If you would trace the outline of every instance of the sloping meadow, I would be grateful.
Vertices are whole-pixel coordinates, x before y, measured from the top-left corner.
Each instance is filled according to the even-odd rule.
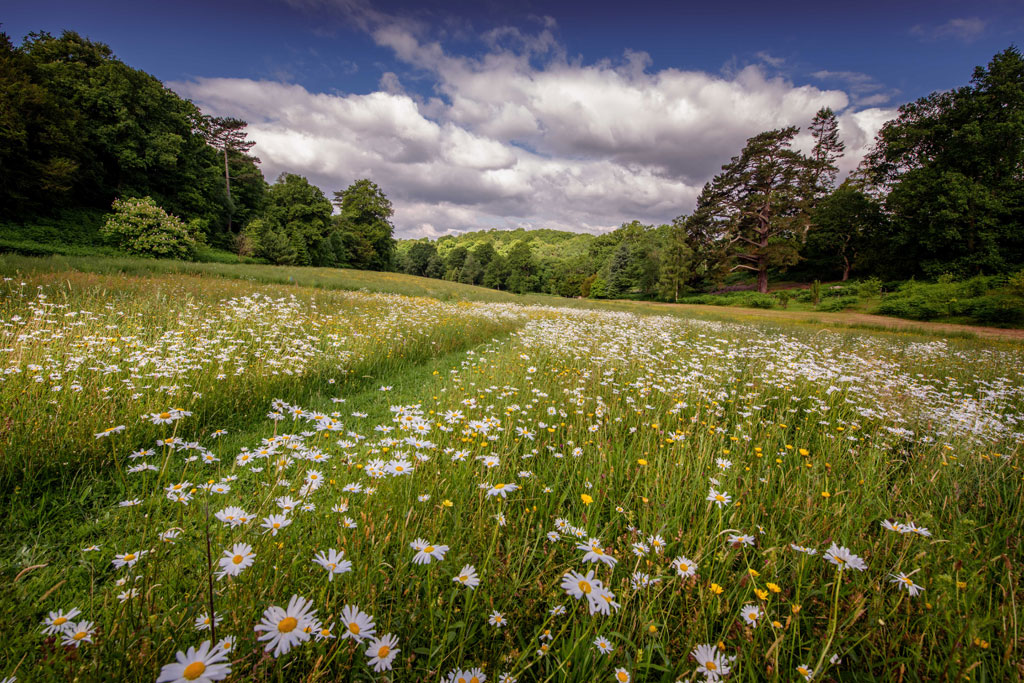
[[[322,292],[175,276],[112,282],[99,276],[48,277],[4,282],[3,331],[6,476],[24,490],[5,494],[16,533],[7,541],[1,674],[25,680],[284,680],[621,681],[957,678],[1004,680],[1019,672],[1020,454],[1024,408],[1022,354],[1014,347],[699,321],[618,313],[494,304],[450,304],[379,294]],[[17,525],[45,504],[24,497],[44,484],[57,488],[65,511],[39,528]]]

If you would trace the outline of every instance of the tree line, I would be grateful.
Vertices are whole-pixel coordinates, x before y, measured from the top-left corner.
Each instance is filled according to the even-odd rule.
[[[518,292],[538,291],[566,296],[659,298],[666,301],[747,281],[766,293],[772,279],[823,280],[875,277],[886,280],[1004,274],[1024,267],[1024,58],[1014,46],[999,53],[964,86],[907,103],[879,132],[872,150],[854,173],[838,184],[838,162],[845,152],[834,111],[821,109],[808,124],[812,147],[806,154],[793,147],[800,129],[793,125],[758,133],[703,188],[693,210],[662,226],[630,222],[602,236],[552,230],[482,231],[432,240],[394,240],[393,207],[382,189],[369,179],[359,179],[330,198],[300,175],[285,173],[269,184],[263,177],[243,120],[208,116],[153,77],[118,60],[107,46],[66,30],[60,37],[33,32],[18,47],[0,32],[0,216],[6,227],[45,215],[56,216],[69,225],[94,221],[96,240],[103,235],[98,222],[119,199],[142,198],[181,219],[187,233],[210,245],[273,263],[392,270]]]

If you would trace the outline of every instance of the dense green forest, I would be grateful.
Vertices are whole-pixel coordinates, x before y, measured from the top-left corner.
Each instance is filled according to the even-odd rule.
[[[634,221],[604,235],[548,230],[486,230],[428,240],[394,240],[393,208],[383,189],[367,178],[356,180],[330,198],[300,175],[286,173],[267,184],[242,120],[208,116],[151,76],[118,60],[107,46],[66,31],[60,36],[30,34],[19,46],[0,33],[0,249],[34,253],[121,252],[192,259],[241,258],[272,263],[398,271],[517,292],[543,292],[569,297],[687,300],[711,292],[753,289],[740,300],[750,305],[786,305],[786,294],[767,298],[772,282],[869,281],[864,291],[898,288],[894,283],[914,280],[903,315],[922,318],[960,315],[993,322],[1013,322],[1024,264],[1024,56],[1012,46],[977,68],[967,85],[908,103],[880,131],[871,152],[852,175],[839,182],[837,164],[845,150],[834,112],[823,108],[809,121],[757,134],[704,187],[694,207],[683,207],[671,224],[647,225]],[[950,304],[948,292],[931,297],[941,304],[928,303],[919,281],[936,281],[943,286],[972,280],[970,300],[986,297],[987,314]],[[808,125],[815,144],[807,154],[793,148],[799,124]]]
[[[378,186],[365,178],[334,194],[332,201],[300,175],[284,173],[271,185],[263,177],[242,120],[204,115],[194,104],[179,97],[157,79],[116,59],[109,47],[66,30],[59,38],[46,33],[32,33],[17,47],[6,34],[0,34],[0,240],[0,249],[37,253],[85,253],[105,249],[157,256],[192,257],[226,251],[275,263],[379,269],[391,268],[394,247],[391,204]],[[182,248],[167,248],[171,241]]]

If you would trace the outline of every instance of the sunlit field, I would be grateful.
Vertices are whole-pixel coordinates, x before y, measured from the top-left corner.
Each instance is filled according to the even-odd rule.
[[[590,681],[1014,680],[1023,673],[1020,586],[1024,355],[1016,345],[515,304],[463,302],[245,281],[186,273],[134,276],[56,270],[8,276],[0,284],[0,494],[6,521],[0,547],[0,675],[23,681]]]

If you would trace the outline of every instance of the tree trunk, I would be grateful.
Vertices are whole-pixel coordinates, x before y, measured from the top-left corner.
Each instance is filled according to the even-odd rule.
[[[768,294],[768,276],[767,272],[768,266],[765,255],[769,244],[770,225],[767,216],[768,208],[769,204],[766,204],[760,219],[761,226],[760,233],[760,248],[757,262],[758,270],[757,284],[759,293]]]
[[[226,145],[223,151],[224,151],[224,162],[227,204],[228,213],[227,220],[228,218],[227,229],[230,234],[232,231],[232,219],[233,209],[231,201],[230,179],[228,161],[228,151]]]
[[[758,292],[764,294],[768,294],[768,278],[766,266],[759,264],[759,268],[758,272],[757,281]]]
[[[842,281],[845,282],[848,280],[850,273],[851,268],[850,264],[850,260],[844,256],[844,266],[842,278]]]

